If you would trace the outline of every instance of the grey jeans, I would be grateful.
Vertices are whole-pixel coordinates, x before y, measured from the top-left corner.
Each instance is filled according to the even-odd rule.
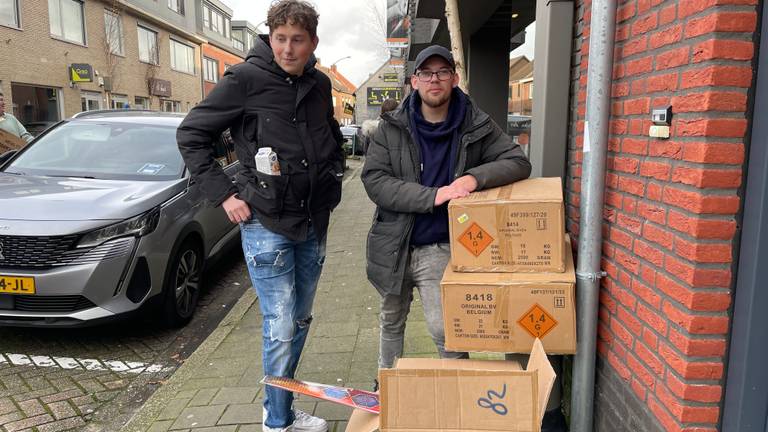
[[[440,285],[443,274],[450,258],[450,250],[448,242],[410,248],[408,261],[404,281],[400,295],[386,295],[382,297],[380,311],[380,347],[378,364],[380,368],[391,368],[396,358],[402,357],[406,324],[407,318],[413,298],[413,288],[418,289],[424,311],[427,327],[441,358],[468,358],[468,354],[464,352],[452,352],[446,351],[444,346],[445,340]]]

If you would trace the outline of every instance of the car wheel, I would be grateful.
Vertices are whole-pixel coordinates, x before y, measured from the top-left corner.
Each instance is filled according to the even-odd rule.
[[[190,321],[195,311],[199,296],[204,262],[202,250],[195,241],[188,239],[180,247],[170,263],[164,290],[164,318],[167,324],[172,327],[182,326]]]

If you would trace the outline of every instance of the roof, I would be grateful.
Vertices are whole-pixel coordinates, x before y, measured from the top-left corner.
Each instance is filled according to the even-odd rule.
[[[529,61],[523,55],[524,62],[519,61],[513,65],[512,62],[514,59],[510,61],[510,70],[509,81],[514,82],[533,77],[533,71],[534,63],[533,61]]]
[[[108,119],[109,121],[135,123],[139,122],[144,124],[148,124],[177,127],[181,122],[186,114],[182,113],[173,113],[143,110],[133,110],[117,109],[115,110],[98,110],[82,112],[76,114],[68,121],[102,121]]]
[[[328,76],[331,81],[333,89],[340,92],[345,93],[352,94],[355,90],[355,86],[339,73],[338,70],[333,71],[329,68],[318,63],[314,66]]]

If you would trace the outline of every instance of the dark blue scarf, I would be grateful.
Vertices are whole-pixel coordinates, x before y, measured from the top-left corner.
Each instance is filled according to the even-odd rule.
[[[445,121],[437,123],[431,123],[425,120],[421,111],[422,100],[417,91],[410,97],[409,118],[414,141],[419,145],[421,160],[421,184],[430,187],[439,187],[448,185],[452,182],[458,146],[460,128],[464,120],[467,107],[467,99],[464,93],[456,87],[452,92],[448,113]],[[447,204],[434,209],[432,214],[417,214],[410,244],[417,246],[448,241],[448,227]]]

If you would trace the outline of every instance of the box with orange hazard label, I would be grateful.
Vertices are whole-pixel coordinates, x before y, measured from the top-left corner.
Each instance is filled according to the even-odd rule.
[[[449,265],[441,281],[441,287],[445,332],[445,348],[452,351],[529,353],[536,337],[541,340],[547,353],[568,354],[575,353],[576,345],[575,318],[575,273],[570,243],[568,239],[565,250],[566,270],[562,273],[466,273],[454,272]]]
[[[521,181],[505,186],[474,193],[465,198],[452,200],[449,205],[451,253],[451,263],[454,270],[464,272],[564,272],[564,242],[565,224],[562,187],[560,178],[536,178]]]

